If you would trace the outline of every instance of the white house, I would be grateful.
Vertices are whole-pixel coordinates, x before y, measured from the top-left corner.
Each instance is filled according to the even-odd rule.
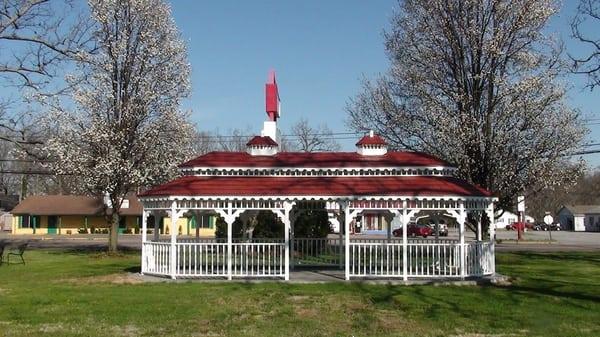
[[[519,221],[519,216],[516,214],[508,211],[504,211],[502,215],[497,217],[495,223],[495,228],[505,228],[506,226],[518,221]],[[525,215],[525,221],[531,223],[532,223],[536,220],[534,218],[528,215]]]
[[[567,230],[582,231],[600,231],[600,205],[569,205],[561,208],[558,214],[558,220],[563,228]]]

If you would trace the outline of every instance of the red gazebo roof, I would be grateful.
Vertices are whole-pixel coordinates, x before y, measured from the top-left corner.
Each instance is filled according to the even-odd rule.
[[[375,177],[371,176],[363,177],[268,177],[262,176],[246,177],[214,176],[210,177],[192,176],[184,176],[168,183],[153,188],[141,194],[140,197],[159,196],[241,196],[258,197],[267,196],[364,196],[407,196],[411,197],[426,196],[461,196],[488,197],[492,194],[483,188],[469,184],[457,178],[448,176],[383,176]]]
[[[273,168],[283,167],[288,168],[363,168],[386,167],[452,167],[449,163],[433,156],[419,152],[401,151],[403,152],[389,152],[380,156],[366,156],[353,152],[281,152],[271,156],[253,156],[245,152],[211,152],[179,165],[180,168],[207,167],[215,168],[220,167],[247,167],[256,168],[260,167]]]

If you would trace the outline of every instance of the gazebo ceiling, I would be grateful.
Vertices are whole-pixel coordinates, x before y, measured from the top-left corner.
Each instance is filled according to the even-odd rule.
[[[309,195],[322,196],[408,196],[412,197],[425,196],[492,197],[490,192],[482,188],[470,184],[460,179],[449,176],[394,176],[342,177],[299,177],[239,176],[235,177],[229,176],[208,177],[192,176],[184,176],[168,183],[153,188],[141,194],[140,197],[159,196],[305,196]]]

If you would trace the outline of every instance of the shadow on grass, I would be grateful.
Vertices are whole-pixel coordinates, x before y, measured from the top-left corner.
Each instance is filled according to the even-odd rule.
[[[600,265],[600,254],[596,253],[589,253],[571,252],[567,251],[563,252],[554,252],[550,253],[536,252],[518,251],[520,252],[512,252],[509,254],[525,258],[529,260],[550,260],[562,262],[587,262]],[[522,265],[528,261],[523,261]]]

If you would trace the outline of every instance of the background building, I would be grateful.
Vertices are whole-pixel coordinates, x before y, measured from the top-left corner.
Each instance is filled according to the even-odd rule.
[[[558,220],[564,230],[584,231],[600,231],[600,205],[569,205],[561,208],[558,213]]]

